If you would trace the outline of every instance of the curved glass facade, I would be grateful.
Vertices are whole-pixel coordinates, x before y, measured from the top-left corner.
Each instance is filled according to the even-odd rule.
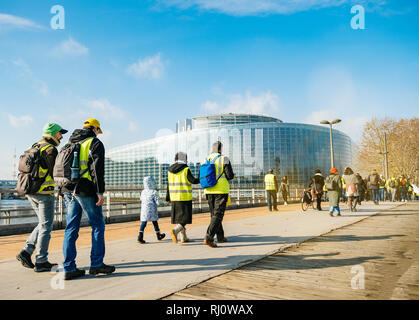
[[[106,152],[105,169],[106,186],[129,186],[142,185],[143,177],[151,174],[162,189],[166,185],[168,168],[174,161],[174,156],[179,150],[188,153],[188,163],[194,175],[198,176],[199,166],[211,152],[211,145],[218,140],[223,143],[223,154],[229,157],[232,163],[235,178],[231,183],[233,187],[248,188],[263,188],[264,176],[269,169],[273,169],[278,176],[288,176],[290,185],[298,187],[306,186],[317,167],[326,175],[330,168],[330,138],[329,127],[313,125],[292,123],[284,123],[277,119],[261,116],[228,114],[194,118],[189,129],[174,134],[115,148]],[[352,155],[352,143],[350,138],[342,132],[333,129],[335,165],[341,173],[344,167],[351,165]]]

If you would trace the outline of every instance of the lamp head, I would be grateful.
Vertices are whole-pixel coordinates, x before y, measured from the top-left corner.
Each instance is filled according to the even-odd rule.
[[[322,120],[321,122],[320,120],[320,124],[330,124],[330,122],[326,120]]]

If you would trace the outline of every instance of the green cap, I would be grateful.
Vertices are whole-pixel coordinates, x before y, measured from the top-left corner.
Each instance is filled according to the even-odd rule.
[[[52,136],[53,135],[59,132],[60,132],[63,134],[67,133],[69,131],[64,129],[61,126],[55,123],[47,123],[43,128],[43,134],[47,134]]]

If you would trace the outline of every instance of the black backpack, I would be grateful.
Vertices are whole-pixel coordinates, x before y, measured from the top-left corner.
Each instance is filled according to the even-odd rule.
[[[42,178],[39,177],[39,170],[41,159],[41,154],[40,149],[51,144],[47,143],[42,144],[38,143],[35,143],[20,156],[19,161],[18,168],[19,172],[18,176],[16,189],[19,194],[27,194],[31,195],[36,193],[42,185],[45,179],[49,172]]]

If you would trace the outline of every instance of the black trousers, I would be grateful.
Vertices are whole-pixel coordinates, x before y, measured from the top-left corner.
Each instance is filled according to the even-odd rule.
[[[222,222],[224,215],[228,198],[228,194],[207,194],[207,198],[209,206],[211,217],[210,223],[207,229],[207,234],[206,236],[208,240],[213,241],[216,235],[218,241],[224,238],[224,232]]]

